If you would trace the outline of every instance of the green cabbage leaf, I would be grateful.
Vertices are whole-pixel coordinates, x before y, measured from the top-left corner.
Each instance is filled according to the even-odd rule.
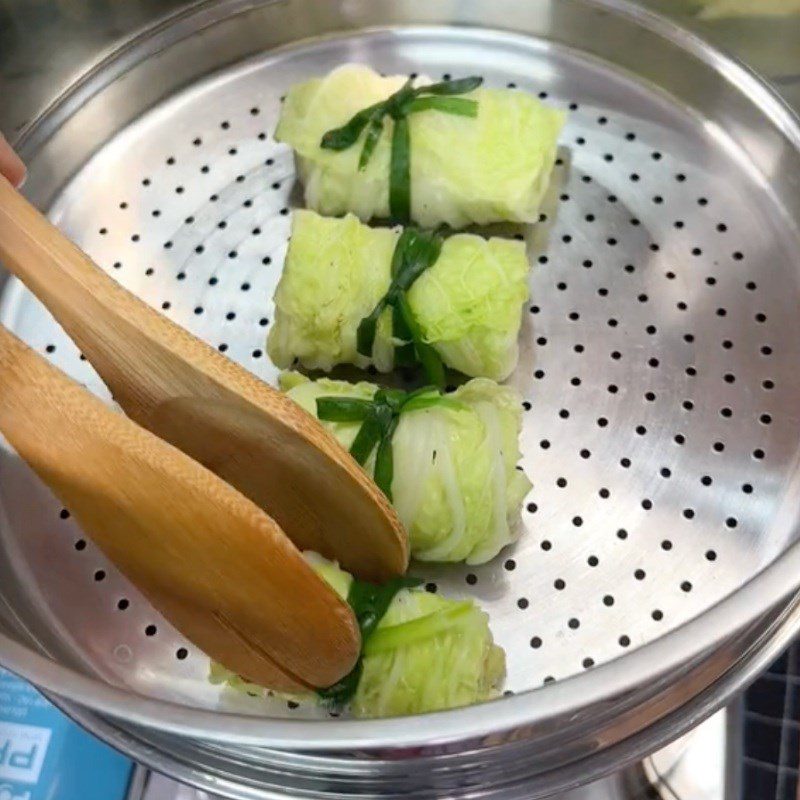
[[[413,558],[423,561],[485,563],[518,537],[520,506],[532,483],[516,466],[520,456],[518,440],[521,424],[521,401],[516,391],[486,379],[473,379],[446,396],[457,402],[401,413],[393,439],[394,472],[391,488],[394,505],[408,533]],[[347,397],[371,399],[378,387],[366,381],[354,384],[326,379],[312,381],[296,373],[285,373],[281,385],[291,398],[315,417],[318,397]],[[359,422],[322,422],[348,450],[360,428]],[[370,476],[374,469],[374,452],[364,466]]]
[[[363,718],[411,715],[459,707],[484,701],[496,697],[505,675],[505,653],[494,643],[487,615],[470,600],[453,600],[418,589],[401,589],[393,598],[380,622],[364,644],[360,678],[348,709],[353,716]],[[346,599],[353,578],[335,563],[307,550],[304,555],[313,569]],[[209,678],[212,683],[223,685],[235,692],[263,696],[264,689],[248,682],[212,661]],[[321,702],[313,695],[280,695],[295,702]]]
[[[391,281],[391,262],[399,230],[369,228],[352,215],[332,220],[305,209],[294,213],[291,238],[282,276],[275,294],[275,318],[266,344],[273,363],[286,369],[297,360],[307,368],[329,371],[337,364],[350,363],[363,368],[372,363],[382,373],[394,367],[395,340],[392,335],[391,311],[387,309],[379,319],[371,358],[357,352],[356,334],[360,320],[368,316],[386,293]],[[447,366],[470,376],[503,380],[516,368],[523,303],[528,299],[528,265],[524,243],[495,237],[488,240],[468,233],[446,238],[437,261],[416,280],[406,296],[425,341],[433,346]]]
[[[556,144],[565,120],[563,112],[548,107],[531,95],[517,90],[479,88],[463,96],[478,101],[478,117],[465,117],[430,110],[409,115],[411,146],[411,220],[430,229],[444,223],[455,228],[504,221],[531,223],[537,219],[541,200],[546,191],[556,154]],[[392,121],[388,119],[367,166],[359,170],[360,145],[340,151],[326,150],[319,145],[325,132],[340,127],[361,110],[390,96],[404,85],[405,76],[384,77],[365,65],[346,64],[321,77],[295,86],[287,93],[276,132],[276,140],[289,144],[296,152],[299,174],[305,188],[305,205],[327,216],[338,216],[350,211],[363,220],[389,217],[389,168]]]
[[[352,715],[359,717],[379,717],[415,714],[464,706],[489,699],[494,696],[505,674],[505,654],[493,641],[487,617],[472,601],[456,601],[420,590],[403,590],[396,596],[379,626],[364,646],[363,672],[351,706]]]

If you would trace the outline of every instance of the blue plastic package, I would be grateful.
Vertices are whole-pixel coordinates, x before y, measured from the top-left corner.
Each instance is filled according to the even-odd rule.
[[[126,758],[92,737],[73,723],[29,685],[0,668],[0,800],[125,800],[133,764]]]

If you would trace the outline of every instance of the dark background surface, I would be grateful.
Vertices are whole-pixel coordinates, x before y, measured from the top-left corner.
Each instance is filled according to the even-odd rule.
[[[153,20],[190,4],[183,0],[0,0],[0,127],[11,140],[37,111],[112,45]],[[721,0],[642,0],[641,4],[668,15],[724,49],[734,54],[769,78],[795,108],[800,109],[800,13],[788,18],[756,18],[736,17],[706,20],[698,3]],[[532,3],[545,3],[549,0],[527,0]],[[753,7],[763,0],[750,0]]]
[[[744,703],[743,726],[734,734],[742,737],[742,791],[740,800],[796,800],[798,793],[798,761],[800,754],[800,644],[794,644],[745,694]]]

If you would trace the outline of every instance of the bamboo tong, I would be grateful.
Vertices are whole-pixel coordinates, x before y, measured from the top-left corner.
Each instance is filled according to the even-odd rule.
[[[349,607],[308,567],[299,550],[313,549],[365,579],[379,581],[405,571],[409,554],[405,532],[383,494],[318,422],[285,397],[121,288],[0,177],[0,261],[27,285],[70,335],[111,390],[127,417],[111,410],[4,329],[0,329],[0,431],[62,501],[97,544],[175,626],[216,661],[255,682],[285,690],[332,685],[352,668],[360,649],[359,631]]]

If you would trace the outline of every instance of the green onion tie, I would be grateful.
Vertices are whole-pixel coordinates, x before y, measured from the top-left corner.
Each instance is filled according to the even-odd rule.
[[[364,465],[377,446],[374,478],[376,483],[390,501],[392,500],[393,458],[392,439],[401,414],[437,406],[461,409],[460,403],[443,395],[434,387],[427,386],[410,393],[391,389],[378,389],[371,400],[341,397],[317,397],[317,416],[321,421],[344,422],[361,421],[361,426],[350,448],[350,452],[359,464]]]
[[[339,128],[330,130],[322,136],[320,147],[340,152],[353,146],[366,130],[358,165],[359,170],[363,170],[368,164],[383,131],[385,117],[389,116],[393,122],[389,173],[389,207],[392,220],[401,223],[408,223],[411,218],[411,139],[408,118],[410,114],[432,110],[465,117],[478,117],[478,101],[453,96],[470,92],[479,87],[483,79],[477,76],[452,80],[414,88],[410,79],[396,92],[384,101],[372,105],[355,114],[347,123]]]
[[[362,653],[352,671],[339,681],[331,686],[317,691],[318,696],[330,707],[339,708],[351,700],[357,689],[363,669],[363,655],[364,647],[386,613],[392,601],[398,592],[407,588],[413,588],[421,584],[421,580],[407,576],[401,576],[390,580],[382,585],[376,585],[354,579],[350,587],[347,600],[353,611],[359,626],[362,642]]]
[[[360,354],[371,357],[376,336],[378,322],[384,310],[388,307],[393,308],[392,323],[394,338],[404,343],[395,349],[395,361],[404,367],[417,362],[422,365],[428,381],[441,388],[445,382],[444,366],[435,348],[424,340],[423,332],[412,311],[406,294],[418,277],[435,263],[441,253],[442,237],[437,233],[427,233],[408,227],[400,235],[393,254],[391,270],[391,283],[385,295],[376,305],[372,312],[358,324],[356,346]]]

